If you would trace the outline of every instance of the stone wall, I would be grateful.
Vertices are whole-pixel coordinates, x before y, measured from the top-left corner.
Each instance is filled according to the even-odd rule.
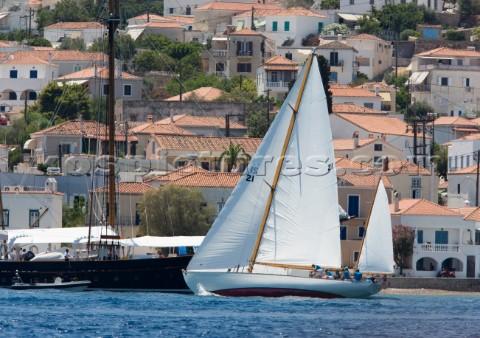
[[[224,116],[228,114],[232,114],[246,116],[249,111],[266,111],[268,107],[267,103],[251,103],[225,102],[185,101],[181,102],[177,101],[158,101],[136,100],[118,100],[116,106],[116,121],[123,121],[127,117],[129,121],[147,121],[147,116],[152,114],[154,122],[167,117],[172,113],[175,115],[185,114],[197,116]],[[238,122],[244,122],[245,118],[238,117]]]
[[[452,291],[475,292],[480,292],[480,279],[462,278],[426,278],[392,277],[388,279],[390,289],[391,288],[408,289],[431,289]]]

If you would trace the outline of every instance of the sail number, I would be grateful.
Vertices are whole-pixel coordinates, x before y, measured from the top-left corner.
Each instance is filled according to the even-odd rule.
[[[256,176],[252,175],[247,174],[246,177],[246,181],[253,182],[255,177]]]

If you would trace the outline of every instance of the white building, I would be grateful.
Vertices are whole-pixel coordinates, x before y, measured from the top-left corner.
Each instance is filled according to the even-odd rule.
[[[480,133],[480,126],[477,121],[456,116],[443,116],[436,119],[432,122],[428,123],[429,131],[429,135],[434,135],[436,143],[440,144],[444,144],[448,142],[466,137],[470,135],[474,138],[476,138],[475,134]],[[452,168],[459,168],[457,165]]]
[[[327,40],[322,40],[317,48],[317,54],[323,56],[328,62],[330,69],[330,81],[346,85],[355,81],[358,70],[358,62],[356,61],[358,50],[348,44],[344,41],[338,40],[331,41]],[[378,108],[370,107],[376,109],[380,110],[380,104]],[[337,103],[344,103],[345,101],[341,102],[337,101]]]
[[[2,1],[2,7],[0,7],[0,32],[7,33],[14,30],[25,30],[27,26],[34,34],[37,30],[37,10],[41,7],[34,3],[27,0],[19,0],[17,1]]]
[[[379,111],[381,110],[383,98],[379,94],[379,92],[372,92],[366,89],[357,87],[353,88],[352,87],[334,84],[330,84],[330,90],[332,94],[332,104],[341,104],[345,103],[354,104]],[[332,72],[331,77],[332,79]]]
[[[441,47],[414,55],[412,62],[412,74],[409,79],[409,83],[412,102],[416,102],[425,101],[434,108],[435,113],[445,116],[456,116],[475,115],[475,111],[479,111],[480,96],[478,94],[480,83],[480,52],[476,51],[474,47],[470,47],[465,50],[457,50],[444,47]]]
[[[256,80],[257,84],[257,94],[259,95],[267,96],[267,90],[269,94],[277,99],[283,99],[288,91],[288,86],[290,82],[296,78],[299,68],[298,64],[282,56],[276,56],[266,61],[263,65],[257,67],[257,76]]]
[[[371,12],[373,5],[377,10],[381,10],[385,5],[390,4],[396,5],[400,4],[409,3],[415,3],[420,6],[423,5],[428,8],[440,13],[443,9],[443,1],[437,0],[391,0],[387,1],[383,0],[340,0],[340,10],[342,13],[361,14],[366,14]]]
[[[480,270],[480,245],[476,223],[468,214],[464,220],[464,215],[453,210],[422,199],[394,199],[394,203],[390,205],[392,225],[405,225],[415,230],[415,241],[413,247],[412,264],[411,269],[404,269],[405,274],[412,277],[436,277],[438,272],[443,268],[455,269],[456,277],[477,277]]]
[[[44,27],[44,38],[50,41],[53,46],[57,46],[61,43],[63,39],[67,38],[74,39],[83,39],[87,46],[93,43],[94,39],[103,38],[106,31],[106,27],[98,22],[60,22]]]

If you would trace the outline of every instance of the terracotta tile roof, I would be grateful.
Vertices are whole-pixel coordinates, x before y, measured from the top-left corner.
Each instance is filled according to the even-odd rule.
[[[392,86],[382,82],[368,82],[358,86],[356,87],[361,88],[365,88],[371,91],[374,91],[376,88],[377,86],[380,90],[382,89],[391,90],[395,90],[394,86],[392,84]]]
[[[170,117],[163,119],[154,123],[160,125],[169,125],[181,127],[183,128],[188,127],[204,127],[225,128],[225,118],[217,116],[195,116],[184,114],[174,115],[173,118],[174,121],[173,124]],[[230,129],[235,129],[246,130],[246,126],[236,122],[230,120]]]
[[[477,214],[479,215],[475,215],[475,213],[473,213],[479,209],[478,207],[463,207],[459,208],[450,208],[450,209],[463,215],[466,220],[468,216],[472,214],[474,214],[473,216],[476,218],[479,217],[478,220],[480,220],[480,213]],[[475,219],[470,219],[473,220],[477,220]]]
[[[389,170],[384,173],[397,175],[398,174],[421,175],[430,176],[430,170],[420,166],[412,162],[401,160],[389,160],[388,164]]]
[[[115,189],[116,193],[125,194],[138,194],[142,195],[146,193],[148,191],[156,190],[156,188],[149,185],[145,183],[139,182],[121,182],[115,184]],[[109,189],[106,187],[96,189],[92,191],[98,193],[103,193],[108,192]]]
[[[299,65],[291,60],[288,59],[282,56],[276,56],[264,62],[264,69],[267,70],[287,70],[298,71],[299,67]]]
[[[164,18],[167,18],[182,24],[193,24],[194,22],[194,17],[192,16],[183,16],[169,15],[170,16]]]
[[[45,190],[40,191],[38,190],[18,191],[6,191],[2,190],[2,194],[13,195],[18,195],[16,194],[25,195],[31,195],[29,194],[36,195],[55,195],[62,196],[65,194],[60,192],[43,191]]]
[[[330,90],[332,94],[332,97],[380,97],[376,95],[374,94],[376,93],[365,89],[356,87],[357,88],[349,88],[351,87],[344,88],[330,87]]]
[[[369,132],[375,133],[395,135],[408,136],[414,137],[410,127],[408,130],[407,129],[408,124],[398,118],[392,117],[372,115],[346,114],[334,114],[337,116]]]
[[[480,220],[480,207],[473,207],[473,209],[469,214],[465,215],[465,220],[469,220],[479,222]],[[463,208],[466,209],[468,208]]]
[[[222,151],[227,150],[231,141],[234,145],[241,144],[246,153],[255,153],[262,140],[259,138],[248,138],[230,137],[231,138],[220,137],[184,136],[155,135],[155,138],[158,143],[158,148],[169,150],[175,150],[214,151]]]
[[[340,169],[347,170],[373,170],[375,169],[371,166],[365,163],[355,161],[350,159],[337,157],[335,159],[335,164],[337,171],[342,170]]]
[[[223,172],[219,173],[215,172],[197,172],[190,175],[186,176],[167,182],[166,185],[175,185],[191,187],[198,187],[221,188],[234,188],[237,184],[241,177],[242,173],[227,173]]]
[[[106,125],[104,124],[92,121],[67,121],[56,125],[36,132],[31,134],[32,136],[45,135],[75,135],[80,136],[93,135],[92,138],[106,139]],[[116,130],[116,134],[115,139],[120,140],[125,139],[125,132],[119,128]],[[129,140],[136,140],[136,136],[128,135]]]
[[[217,99],[225,94],[222,90],[212,87],[200,87],[200,88],[182,94],[182,100],[188,100],[194,98],[201,101],[212,101]],[[180,101],[180,95],[178,95],[165,99],[165,101]]]
[[[235,31],[229,34],[232,35],[250,35],[257,36],[261,35],[261,34],[257,32],[252,30],[249,28],[244,28],[238,31]]]
[[[195,19],[191,16],[177,16],[171,15],[167,16],[167,17],[154,14],[144,14],[129,19],[126,21],[141,21],[145,23],[152,22],[176,22],[182,24],[193,24]]]
[[[137,126],[129,129],[129,133],[140,134],[152,134],[175,135],[194,135],[193,133],[181,128],[174,125],[158,124],[147,122]]]
[[[317,48],[320,49],[344,49],[353,50],[354,52],[358,52],[358,50],[351,46],[347,45],[347,44],[337,40],[331,41],[326,40],[322,40]],[[324,42],[327,41],[329,42]]]
[[[334,139],[333,142],[334,146],[334,150],[338,151],[345,150],[352,150],[360,148],[372,143],[378,140],[379,139],[371,138],[358,138],[358,145],[356,146],[353,138],[348,138],[350,139]]]
[[[95,78],[95,67],[91,67],[60,77],[56,79],[58,81],[65,80],[88,79]],[[97,67],[97,77],[100,78],[107,79],[109,72],[107,67]],[[121,78],[128,79],[140,79],[140,78],[131,74],[124,72],[121,73]],[[116,78],[120,78],[116,73],[115,76]]]
[[[367,174],[349,173],[345,174],[337,175],[338,179],[338,185],[340,186],[351,185],[357,187],[369,187],[376,188],[378,184],[379,180],[379,174]],[[382,180],[385,188],[389,189],[393,189],[393,186],[390,180],[386,176],[382,176]]]
[[[103,25],[98,22],[94,21],[90,22],[60,22],[44,27],[44,29],[106,29],[106,26]]]
[[[136,21],[152,22],[150,21],[171,21],[171,20],[163,16],[158,15],[154,14],[143,14],[127,19],[127,21],[133,20]]]
[[[353,35],[348,37],[347,40],[353,39],[354,40],[375,40],[387,43],[388,42],[376,36],[369,34],[356,34],[358,35]]]
[[[304,17],[306,16],[311,17],[324,18],[328,18],[328,17],[319,13],[306,9],[302,7],[289,7],[291,8],[267,9],[261,9],[255,10],[254,14],[256,18],[269,17],[290,16],[288,17],[297,16]],[[251,17],[251,11],[246,11],[246,12],[239,14],[235,17]]]
[[[474,50],[458,49],[453,49],[445,47],[440,47],[435,49],[434,49],[417,54],[413,56],[423,57],[421,56],[430,57],[476,57],[480,57],[480,52]]]
[[[346,113],[367,114],[372,114],[387,115],[387,112],[384,112],[369,108],[360,106],[356,104],[352,103],[335,103],[337,104],[332,104],[332,109],[334,113]]]
[[[1,64],[8,65],[6,64],[19,65],[21,64],[26,65],[31,65],[38,64],[49,65],[48,61],[32,56],[23,55],[19,55],[15,56],[14,54],[10,54],[6,60]],[[57,65],[52,65],[55,66]]]
[[[337,82],[331,82],[329,83],[329,87],[330,89],[337,88],[345,88],[343,89],[348,88],[346,89],[351,88],[353,87],[350,86],[341,84]]]
[[[432,123],[433,122],[428,123],[428,125],[432,125],[433,124],[436,126],[444,125],[449,126],[469,126],[476,127],[480,128],[479,124],[476,121],[468,119],[461,117],[453,117],[443,116],[438,118]]]
[[[476,173],[477,167],[477,166],[475,163],[474,165],[460,169],[454,170],[455,171],[450,171],[449,170],[448,175],[465,174],[471,174]]]
[[[401,199],[399,202],[399,210],[394,212],[394,203],[390,204],[390,213],[393,215],[416,215],[439,216],[450,216],[463,217],[460,213],[454,211],[448,208],[426,200],[422,199]]]
[[[194,11],[211,10],[219,10],[239,12],[250,11],[254,7],[256,11],[263,9],[273,9],[271,10],[285,9],[279,5],[273,4],[251,3],[232,2],[228,2],[214,1],[204,5],[198,6]]]
[[[87,61],[96,62],[105,61],[109,58],[107,55],[101,52],[84,52],[73,50],[56,50],[49,47],[48,49],[40,50],[25,50],[17,51],[10,54],[16,57],[24,57],[22,56],[35,57],[47,61],[48,61],[50,57],[53,62],[60,61]]]
[[[476,140],[480,139],[480,133],[476,132],[477,133],[473,133],[460,138],[455,139],[454,141],[465,140]],[[444,144],[447,145],[447,146],[451,144],[451,142],[448,142]]]
[[[145,183],[154,181],[159,182],[165,182],[172,181],[191,175],[195,173],[205,173],[209,172],[209,171],[192,164],[189,164],[169,173],[165,175],[161,175],[149,178],[143,182],[145,182]]]

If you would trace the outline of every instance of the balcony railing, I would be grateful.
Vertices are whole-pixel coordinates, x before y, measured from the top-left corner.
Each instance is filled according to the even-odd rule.
[[[215,72],[216,76],[221,77],[226,77],[226,72],[224,71],[217,71]]]
[[[250,50],[238,50],[236,55],[239,56],[252,56],[252,51]]]
[[[227,50],[211,50],[210,52],[213,57],[227,56]]]
[[[422,64],[418,66],[418,71],[427,70],[439,69],[448,70],[457,70],[476,71],[480,70],[480,66],[476,65],[451,65],[443,64],[439,63],[441,64]]]
[[[270,88],[288,88],[288,82],[278,81],[276,82],[267,82],[267,87]]]
[[[344,65],[344,61],[342,60],[337,60],[339,61],[335,62],[328,61],[328,66],[333,67],[343,67]]]
[[[430,244],[426,243],[428,244],[421,244],[421,251],[424,252],[459,252],[459,245],[457,244]]]

